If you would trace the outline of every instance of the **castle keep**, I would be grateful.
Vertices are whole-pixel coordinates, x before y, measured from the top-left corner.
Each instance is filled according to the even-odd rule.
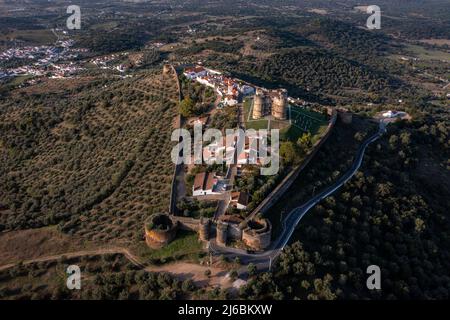
[[[265,116],[270,115],[277,119],[281,120],[285,120],[287,116],[287,89],[265,90],[258,88],[254,97],[254,101],[252,115],[253,119],[259,119]]]

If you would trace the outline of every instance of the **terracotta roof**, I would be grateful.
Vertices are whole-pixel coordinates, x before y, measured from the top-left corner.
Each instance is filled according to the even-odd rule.
[[[217,181],[218,180],[214,177],[216,173],[211,173],[203,172],[196,175],[194,181],[194,190],[212,190]]]
[[[204,190],[212,190],[214,185],[215,185],[217,181],[218,180],[214,178],[214,173],[208,173],[207,176],[206,183],[205,181],[205,186]]]
[[[247,193],[245,192],[233,192],[231,195],[231,200],[237,202],[237,203],[245,206],[248,205],[248,198],[249,198]]]
[[[206,173],[204,172],[200,173],[199,173],[195,176],[194,183],[194,190],[198,190],[203,188],[203,186],[205,178]]]
[[[186,73],[190,73],[194,72],[195,73],[199,73],[205,71],[205,69],[204,68],[200,66],[198,66],[194,67],[186,68],[185,71]]]

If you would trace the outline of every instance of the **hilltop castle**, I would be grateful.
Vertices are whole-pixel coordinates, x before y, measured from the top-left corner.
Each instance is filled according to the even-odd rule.
[[[263,117],[268,115],[272,115],[275,119],[285,120],[287,116],[287,89],[268,90],[266,91],[258,88],[254,97],[254,101],[252,115],[253,119],[259,119]]]

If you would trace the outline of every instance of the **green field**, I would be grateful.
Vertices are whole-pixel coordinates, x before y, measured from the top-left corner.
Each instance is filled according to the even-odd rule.
[[[261,119],[263,120],[257,120],[246,123],[246,129],[253,129],[257,130],[262,129],[268,129],[268,120],[267,120]]]
[[[198,235],[194,232],[190,232],[182,230],[178,230],[176,238],[170,243],[166,246],[160,249],[150,249],[147,245],[143,244],[138,250],[138,253],[143,259],[156,261],[159,263],[163,263],[170,262],[175,260],[188,259],[195,259],[199,253],[203,252],[202,243],[198,239]]]
[[[245,125],[246,129],[256,129],[254,130],[263,129],[268,129],[268,120],[264,119],[252,120],[250,113],[253,101],[253,99],[246,99],[243,104],[244,113],[245,121]]]
[[[309,110],[295,106],[291,106],[290,114],[292,126],[290,127],[294,127],[297,129],[306,132],[310,132],[313,136],[318,132],[320,127],[327,124],[327,118],[322,114]]]

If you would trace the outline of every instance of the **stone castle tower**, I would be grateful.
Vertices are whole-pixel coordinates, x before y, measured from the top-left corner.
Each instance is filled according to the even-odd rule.
[[[210,226],[210,219],[204,219],[203,216],[200,220],[199,224],[199,228],[198,231],[200,240],[204,241],[208,241],[209,240]]]
[[[279,89],[273,97],[272,100],[272,106],[271,111],[273,116],[278,119],[283,120],[287,119],[286,118],[287,110],[287,91],[284,89]]]
[[[252,114],[253,119],[259,119],[263,117],[264,111],[264,101],[265,99],[264,94],[261,89],[257,89],[254,98],[254,102]]]
[[[216,240],[218,244],[225,246],[227,242],[228,228],[228,223],[218,222],[216,226]]]
[[[252,119],[259,119],[267,115],[271,115],[275,118],[281,120],[285,120],[287,116],[287,90],[283,89],[273,90],[266,92],[259,88],[258,88],[254,97],[254,101],[252,115]]]

